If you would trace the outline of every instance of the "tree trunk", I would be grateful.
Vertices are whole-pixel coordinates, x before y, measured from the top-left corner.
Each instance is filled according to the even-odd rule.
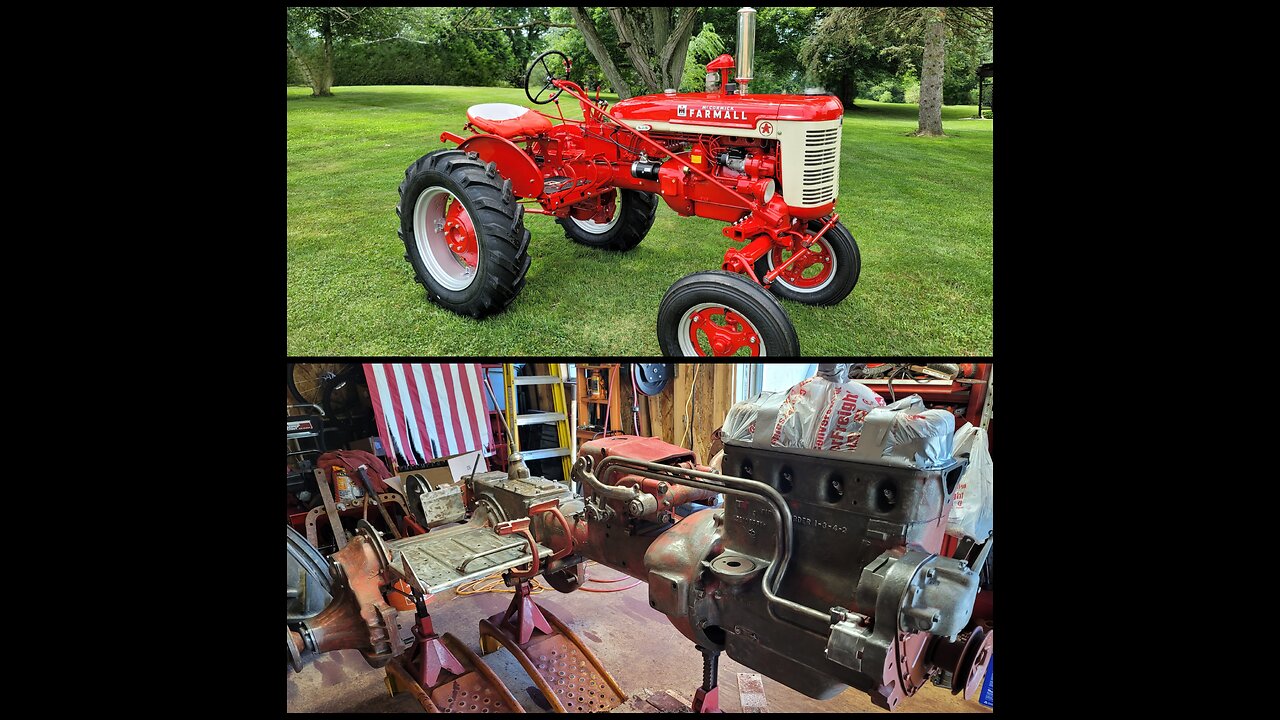
[[[658,43],[661,72],[663,76],[664,87],[679,90],[687,58],[688,48],[701,8],[695,7],[686,7],[674,32],[667,38]]]
[[[921,79],[917,136],[942,136],[943,132],[941,113],[943,72],[945,49],[945,30],[946,8],[927,8],[925,24],[925,46]]]
[[[625,52],[641,81],[650,93],[661,93],[663,89],[661,79],[650,63],[648,54],[653,52],[652,37],[646,37],[625,7],[609,7],[607,9],[617,29],[621,42],[627,45]]]
[[[312,97],[323,97],[332,96],[331,88],[333,83],[333,56],[332,52],[333,32],[331,18],[327,11],[322,17],[320,31],[322,43],[322,50],[319,67],[312,74]]]
[[[577,29],[583,34],[585,42],[589,50],[600,65],[611,86],[620,99],[626,99],[632,97],[630,89],[625,79],[614,63],[588,13],[582,7],[569,7]]]
[[[296,66],[300,71],[307,83],[312,86],[314,96],[315,83],[311,69],[301,53],[298,52],[291,40],[287,40],[287,46],[290,54],[293,58]]]

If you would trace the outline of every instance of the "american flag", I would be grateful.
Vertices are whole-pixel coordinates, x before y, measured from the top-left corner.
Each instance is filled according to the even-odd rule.
[[[489,456],[495,449],[487,409],[483,367],[478,364],[387,364],[364,364],[378,429],[389,458],[399,453],[411,466],[433,459],[478,450]]]

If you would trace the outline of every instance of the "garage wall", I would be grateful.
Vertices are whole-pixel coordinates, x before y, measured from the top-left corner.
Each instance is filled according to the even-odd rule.
[[[712,433],[722,425],[724,418],[733,402],[734,366],[729,364],[676,364],[676,376],[659,395],[645,398],[648,420],[648,434],[680,446],[694,449],[700,462],[707,463],[711,460]],[[691,390],[693,399],[691,413],[687,413]],[[642,417],[642,430],[646,423]],[[629,385],[624,395],[630,392]],[[692,431],[692,446],[689,442]]]

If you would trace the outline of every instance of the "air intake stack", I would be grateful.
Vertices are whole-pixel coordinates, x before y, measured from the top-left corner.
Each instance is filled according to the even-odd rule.
[[[747,85],[753,78],[753,63],[756,21],[756,11],[748,6],[738,11],[737,46],[736,50],[738,95],[747,95]]]

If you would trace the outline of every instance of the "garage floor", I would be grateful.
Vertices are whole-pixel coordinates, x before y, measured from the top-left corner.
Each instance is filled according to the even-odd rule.
[[[626,591],[611,593],[576,592],[568,595],[549,590],[535,595],[536,601],[560,618],[582,638],[626,692],[634,694],[644,689],[665,691],[688,702],[701,679],[702,661],[693,644],[673,627],[665,616],[648,606],[648,587],[643,583]],[[293,712],[424,712],[407,692],[389,698],[382,669],[371,669],[356,650],[344,650],[323,656],[305,666],[300,674],[287,669],[287,710]],[[493,593],[460,597],[451,592],[434,597],[429,605],[438,633],[450,632],[478,652],[478,620],[505,609],[512,595]],[[768,712],[889,712],[874,706],[863,692],[850,688],[829,701],[815,701],[764,676]],[[548,712],[548,706],[516,660],[504,648],[483,658],[529,712]],[[967,701],[929,683],[900,706],[906,712],[992,712],[975,701]],[[721,654],[719,675],[721,708],[728,712],[741,711],[736,673],[753,671]],[[602,578],[617,577],[613,571],[593,565],[590,570]]]

